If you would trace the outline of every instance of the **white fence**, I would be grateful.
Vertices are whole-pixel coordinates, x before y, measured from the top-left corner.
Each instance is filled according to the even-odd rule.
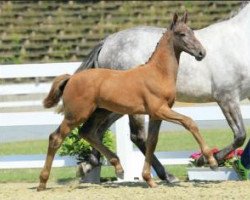
[[[134,150],[131,142],[130,141],[130,133],[128,123],[128,118],[126,115],[115,123],[115,128],[117,143],[117,153],[120,158],[125,171],[124,181],[131,181],[135,179],[141,179],[141,173],[144,157],[140,152]],[[32,78],[47,77],[53,77],[65,73],[72,74],[77,69],[80,64],[78,61],[73,63],[61,63],[39,64],[15,65],[0,65],[0,79],[21,78],[34,77]],[[0,128],[4,126],[9,126],[54,125],[59,124],[63,117],[52,112],[36,112],[0,112]],[[41,94],[46,93],[49,91],[51,83],[40,83],[37,81],[33,81],[35,82],[22,84],[4,84],[0,82],[0,97],[6,95],[18,95]],[[21,155],[17,156],[4,156],[0,157],[0,169],[13,168],[39,168],[43,167],[45,155]],[[218,120],[225,119],[219,107],[215,106],[210,106],[206,107],[184,107],[174,108],[174,110],[191,117],[195,120]],[[191,152],[157,152],[156,155],[164,165],[172,164],[188,164]],[[6,108],[34,106],[41,105],[41,100],[31,101],[24,100],[26,101],[16,101],[0,102],[0,108]],[[57,157],[54,159],[53,167],[72,166],[76,164],[75,158],[70,157]],[[241,106],[243,118],[250,119],[250,106],[246,105]]]

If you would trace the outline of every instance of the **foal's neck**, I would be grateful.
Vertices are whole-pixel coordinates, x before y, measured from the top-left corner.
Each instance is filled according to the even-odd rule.
[[[178,68],[180,56],[181,51],[180,51],[174,46],[173,35],[172,31],[168,31],[164,33],[156,47],[156,48],[152,55],[147,63],[149,65],[153,67],[158,70],[160,70],[163,76],[170,76],[175,78],[176,79]]]

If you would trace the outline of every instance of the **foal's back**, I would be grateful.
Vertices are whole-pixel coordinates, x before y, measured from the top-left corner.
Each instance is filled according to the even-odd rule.
[[[162,96],[167,90],[164,84],[164,78],[160,76],[160,74],[147,64],[146,64],[136,68],[124,71],[105,69],[91,69],[80,72],[73,75],[68,82],[64,90],[63,99],[66,104],[64,105],[71,104],[71,105],[78,104],[74,101],[80,101],[82,105],[86,102],[94,102],[96,107],[109,109],[112,111],[119,113],[126,113],[130,114],[139,113],[144,114],[148,112],[145,107],[145,102],[154,101],[154,97]],[[152,88],[154,94],[150,94]]]

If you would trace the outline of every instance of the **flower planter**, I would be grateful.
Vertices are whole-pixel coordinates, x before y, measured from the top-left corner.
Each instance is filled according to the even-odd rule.
[[[218,168],[218,170],[214,171],[207,167],[193,167],[187,169],[188,175],[189,180],[193,180],[208,181],[215,181],[234,180],[239,180],[237,173],[235,172],[233,168],[221,167]]]
[[[84,165],[90,165],[87,163],[81,163],[78,169],[77,176],[80,176],[80,183],[90,183],[99,184],[100,182],[101,166],[101,165],[95,167],[88,172],[86,173],[81,172],[82,168],[85,168],[86,170],[86,166]]]

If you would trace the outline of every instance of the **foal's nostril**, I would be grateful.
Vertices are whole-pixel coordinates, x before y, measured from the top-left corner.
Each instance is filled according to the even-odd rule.
[[[202,50],[200,51],[199,51],[195,58],[196,58],[196,60],[200,61],[205,57],[206,53],[205,49],[204,51]]]

